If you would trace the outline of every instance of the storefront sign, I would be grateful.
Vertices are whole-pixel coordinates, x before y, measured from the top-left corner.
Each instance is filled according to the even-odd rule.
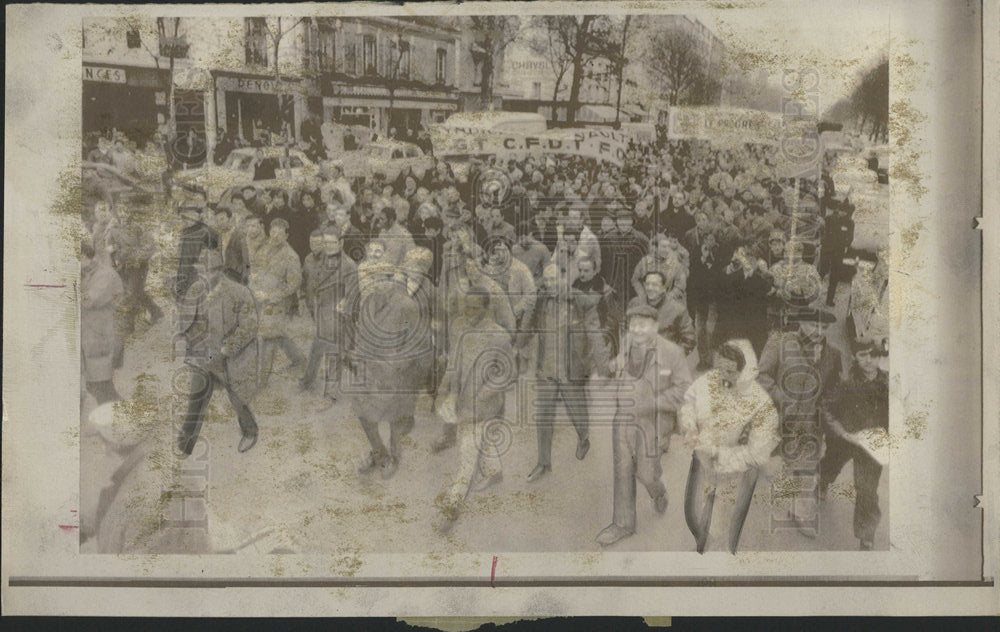
[[[127,81],[125,69],[120,68],[102,67],[89,66],[84,65],[82,71],[82,79],[86,81],[125,84]]]
[[[330,95],[334,97],[370,97],[390,99],[390,90],[384,86],[371,86],[347,84],[332,83]],[[455,96],[447,92],[426,90],[418,90],[407,88],[400,88],[394,91],[393,97],[399,99],[419,99],[449,101],[458,101]]]
[[[264,94],[280,94],[295,93],[301,90],[300,86],[296,83],[284,80],[261,78],[231,77],[219,77],[216,82],[217,87],[225,91]]]
[[[628,147],[629,137],[625,134],[611,130],[597,129],[566,129],[550,130],[542,134],[520,134],[509,132],[486,132],[479,130],[453,127],[435,126],[430,133],[436,156],[452,157],[483,154],[507,155],[566,154],[590,158],[620,166],[624,163]]]

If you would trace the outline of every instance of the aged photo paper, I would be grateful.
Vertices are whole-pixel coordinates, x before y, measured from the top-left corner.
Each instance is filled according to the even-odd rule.
[[[286,616],[470,616],[798,614],[997,614],[998,510],[997,322],[998,2],[776,1],[768,2],[347,3],[268,5],[13,5],[7,8],[4,262],[3,609],[15,614]]]

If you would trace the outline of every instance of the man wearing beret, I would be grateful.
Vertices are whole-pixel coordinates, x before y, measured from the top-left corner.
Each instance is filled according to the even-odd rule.
[[[853,342],[854,361],[831,406],[831,413],[826,422],[826,450],[820,464],[819,498],[823,501],[830,483],[834,482],[845,464],[852,460],[855,491],[855,507],[853,521],[854,535],[860,540],[860,550],[872,550],[876,528],[881,518],[877,492],[882,466],[872,453],[866,448],[865,435],[871,433],[888,433],[888,375],[877,365],[883,353],[881,347],[872,339],[861,339]]]
[[[665,487],[661,479],[659,425],[658,418],[665,415],[675,416],[692,381],[683,350],[657,333],[657,310],[649,305],[634,302],[627,311],[628,333],[623,345],[623,353],[612,362],[612,369],[617,373],[616,414],[613,422],[614,490],[612,523],[597,536],[597,543],[607,546],[633,534],[636,526],[636,479],[642,482],[650,496],[658,513],[665,512],[668,500]]]
[[[784,462],[788,487],[798,491],[791,499],[787,527],[796,528],[807,537],[816,537],[820,526],[817,505],[818,476],[822,439],[821,425],[828,418],[832,400],[838,393],[842,371],[841,352],[826,339],[826,327],[837,320],[830,312],[809,308],[801,308],[789,315],[788,320],[796,329],[773,335],[765,344],[759,364],[759,381],[774,401],[781,418],[780,434],[782,439],[780,449]]]

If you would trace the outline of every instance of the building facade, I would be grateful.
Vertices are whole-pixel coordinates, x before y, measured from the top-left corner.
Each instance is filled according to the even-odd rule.
[[[366,18],[315,18],[306,29],[308,59],[312,60],[309,69],[321,84],[324,120],[368,127],[383,134],[417,129],[442,120],[460,108],[459,85],[463,70],[458,52],[461,39],[460,30],[441,22],[425,18],[397,17],[370,17]]]
[[[639,61],[628,65],[626,69],[627,80],[625,93],[630,101],[647,104],[651,114],[650,118],[659,123],[666,124],[669,112],[669,103],[662,96],[660,90],[651,85],[646,75],[647,71],[641,62],[642,51],[654,45],[651,38],[664,32],[683,34],[691,37],[696,46],[696,52],[706,73],[719,81],[719,89],[713,100],[717,103],[724,102],[728,83],[725,67],[726,47],[712,30],[695,17],[684,15],[657,15],[647,16],[634,22],[636,28],[634,37],[630,38],[626,56],[630,59]]]
[[[536,51],[531,41],[542,36],[536,27],[528,23],[518,38],[511,44],[503,60],[503,81],[502,85],[503,109],[512,111],[537,112],[556,123],[567,121],[567,105],[571,89],[573,66],[559,67],[550,58]],[[579,123],[610,123],[616,120],[616,112],[618,80],[610,61],[602,57],[591,61],[585,66],[579,94],[580,106],[575,119]],[[634,120],[642,109],[632,104],[628,104],[623,94],[621,121]]]
[[[155,20],[121,19],[86,20],[83,25],[82,76],[82,131],[85,138],[100,135],[120,134],[141,146],[153,141],[159,128],[166,123],[169,113],[168,98],[170,87],[169,72],[159,52],[159,40]]]
[[[469,35],[452,22],[420,17],[324,17],[272,16],[228,18],[93,19],[83,22],[84,133],[110,134],[115,129],[145,144],[160,134],[184,135],[200,148],[202,160],[209,156],[222,133],[247,142],[264,138],[295,141],[301,139],[303,123],[329,121],[366,127],[382,135],[420,129],[470,105],[462,97],[478,93]]]

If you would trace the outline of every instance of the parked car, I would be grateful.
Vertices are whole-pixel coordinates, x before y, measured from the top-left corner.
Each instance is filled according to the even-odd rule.
[[[178,187],[204,195],[208,204],[213,205],[217,203],[224,192],[234,187],[250,185],[271,188],[293,188],[299,181],[319,175],[320,168],[300,150],[281,147],[266,147],[259,149],[263,152],[265,164],[274,168],[275,179],[254,180],[254,161],[258,148],[239,148],[232,151],[222,165],[209,165],[200,168],[174,173],[174,182]]]
[[[424,154],[421,148],[412,143],[389,140],[380,140],[368,144],[357,150],[344,152],[341,156],[336,157],[328,162],[341,168],[347,179],[363,178],[370,179],[375,172],[383,173],[389,181],[395,180],[402,173],[410,171],[420,180],[434,165],[433,157]]]

